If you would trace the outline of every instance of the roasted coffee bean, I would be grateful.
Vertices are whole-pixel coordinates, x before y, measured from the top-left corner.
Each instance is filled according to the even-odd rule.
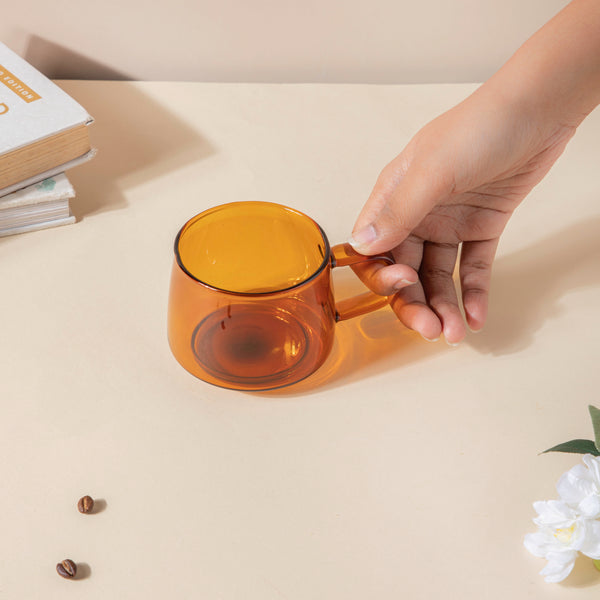
[[[56,565],[56,569],[59,575],[64,578],[71,579],[75,577],[77,570],[76,562],[75,564],[71,559],[66,559]]]
[[[79,511],[80,512],[85,514],[93,512],[94,502],[92,497],[87,495],[79,499],[77,506]]]

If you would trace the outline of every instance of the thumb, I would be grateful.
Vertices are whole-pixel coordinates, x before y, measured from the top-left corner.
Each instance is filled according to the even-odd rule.
[[[440,180],[433,175],[431,170],[413,165],[402,175],[398,173],[399,169],[395,164],[399,157],[382,171],[372,192],[357,220],[351,237],[348,241],[356,251],[368,255],[389,251],[404,241],[445,194],[445,189]]]

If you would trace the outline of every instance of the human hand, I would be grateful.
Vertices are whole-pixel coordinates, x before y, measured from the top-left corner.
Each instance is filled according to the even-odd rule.
[[[397,264],[386,266],[373,262],[355,268],[360,277],[376,294],[393,295],[391,305],[402,322],[429,340],[437,339],[443,333],[447,342],[457,344],[467,333],[453,279],[453,273],[460,248],[458,267],[462,303],[467,323],[472,330],[479,330],[485,322],[492,264],[500,235],[516,207],[547,172],[562,152],[577,126],[600,102],[600,3],[596,0],[572,0],[559,13],[523,44],[504,66],[464,101],[428,124],[416,134],[399,156],[384,168],[355,225],[351,242],[357,251],[368,255],[390,251]]]
[[[464,338],[466,331],[453,278],[453,274],[460,248],[458,268],[463,309],[468,326],[476,331],[483,327],[486,318],[492,264],[500,235],[517,205],[544,176],[561,153],[576,129],[573,123],[559,121],[553,112],[546,113],[537,106],[506,94],[493,78],[464,101],[428,124],[415,135],[399,156],[383,169],[370,196],[356,222],[350,242],[358,252],[370,255],[390,251],[396,264],[384,266],[378,263],[366,263],[355,269],[359,276],[376,294],[393,295],[390,304],[400,320],[428,340],[435,340],[443,333],[447,342],[453,346]]]

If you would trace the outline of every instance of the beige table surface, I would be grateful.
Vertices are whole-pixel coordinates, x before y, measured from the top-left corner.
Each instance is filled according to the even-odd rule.
[[[190,376],[172,357],[165,338],[166,307],[173,238],[186,218],[215,204],[238,200],[275,200],[303,210],[320,222],[333,242],[344,241],[379,172],[420,126],[470,93],[472,85],[361,86],[95,82],[60,82],[97,118],[91,132],[98,156],[69,173],[79,195],[72,205],[79,222],[67,227],[0,239],[0,400],[0,597],[10,599],[194,598],[232,600],[599,598],[600,578],[588,559],[580,558],[572,575],[562,584],[546,584],[538,574],[545,562],[526,553],[522,536],[534,530],[532,501],[555,498],[557,477],[580,460],[577,455],[537,454],[557,442],[593,436],[586,405],[600,403],[600,318],[600,111],[590,115],[550,173],[512,218],[498,251],[488,326],[456,347],[427,342],[401,326],[388,309],[339,325],[336,346],[327,365],[307,382],[277,393],[249,394],[212,387]],[[67,556],[80,563],[81,580],[59,579],[54,564]],[[74,505],[84,493],[101,500],[98,514],[81,516]],[[340,296],[358,290],[352,272],[341,272],[335,281]]]

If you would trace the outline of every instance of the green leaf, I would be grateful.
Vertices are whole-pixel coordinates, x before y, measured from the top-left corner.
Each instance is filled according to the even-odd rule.
[[[592,421],[594,431],[595,441],[595,446],[597,450],[600,450],[600,410],[590,404],[588,407]]]
[[[600,452],[593,441],[582,439],[575,439],[555,446],[546,450],[541,453],[554,452],[560,452],[584,454],[591,454],[595,456],[600,456]]]

